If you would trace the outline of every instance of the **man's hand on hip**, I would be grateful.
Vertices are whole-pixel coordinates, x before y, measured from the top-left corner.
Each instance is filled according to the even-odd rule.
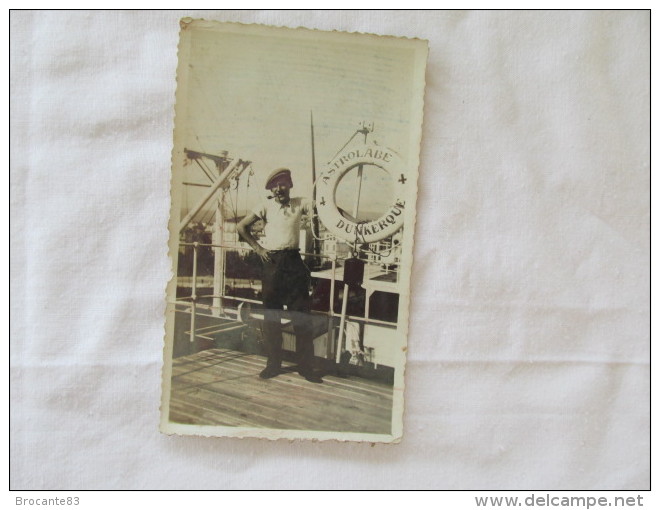
[[[264,248],[260,246],[259,247],[255,249],[255,251],[264,263],[265,262],[272,263],[273,261],[268,251]]]

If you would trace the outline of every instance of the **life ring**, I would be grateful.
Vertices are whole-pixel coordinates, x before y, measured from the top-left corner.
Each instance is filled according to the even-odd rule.
[[[346,149],[329,162],[316,181],[316,205],[319,218],[329,232],[340,238],[350,242],[359,244],[376,242],[391,236],[403,226],[406,191],[408,179],[401,158],[395,151],[379,145],[371,144],[356,148]],[[337,187],[343,176],[353,169],[364,165],[372,165],[387,171],[393,183],[393,202],[380,217],[374,220],[361,222],[342,214],[337,206],[336,195]]]

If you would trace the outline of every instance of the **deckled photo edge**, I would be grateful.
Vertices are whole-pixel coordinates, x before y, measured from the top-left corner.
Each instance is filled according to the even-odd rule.
[[[178,232],[181,198],[182,174],[175,172],[175,159],[182,155],[181,124],[188,112],[186,97],[189,93],[189,70],[186,64],[191,48],[191,30],[198,23],[194,21],[182,27],[179,51],[179,63],[177,69],[177,82],[175,126],[171,184],[172,202],[170,222],[170,255],[173,261],[174,276],[168,285],[168,295],[164,357],[161,430],[169,434],[190,434],[208,436],[241,437],[253,437],[271,439],[290,439],[339,440],[393,443],[400,441],[402,435],[403,411],[404,369],[405,365],[410,301],[409,283],[412,265],[413,243],[415,219],[415,206],[405,210],[406,227],[402,243],[405,247],[401,259],[401,276],[407,284],[402,286],[396,332],[400,349],[394,369],[391,430],[390,434],[375,434],[335,431],[300,430],[184,424],[169,422],[173,353],[174,318],[175,308],[172,297],[176,297],[177,277],[175,264],[179,247]],[[428,49],[426,41],[373,35],[368,34],[369,39],[375,38],[377,42],[404,42],[413,49],[415,57],[415,96],[411,98],[410,139],[407,158],[408,162],[406,177],[414,184],[407,192],[406,198],[416,200],[423,108],[424,72]],[[307,29],[293,29],[248,25],[250,33],[256,33],[263,29],[269,34],[285,32],[290,33],[299,30],[304,34],[332,39],[338,36],[365,37],[364,34],[350,33],[311,31]],[[238,33],[247,25],[201,22],[204,30],[221,31],[226,28]]]

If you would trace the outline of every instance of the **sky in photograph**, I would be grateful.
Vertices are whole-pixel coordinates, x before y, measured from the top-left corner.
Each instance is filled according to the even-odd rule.
[[[186,79],[185,90],[185,108],[178,107],[176,126],[179,147],[215,154],[225,151],[232,157],[251,161],[254,175],[250,177],[250,189],[246,188],[247,171],[231,199],[239,213],[255,204],[265,192],[263,188],[264,179],[274,168],[287,167],[292,170],[294,183],[293,195],[312,196],[312,157],[310,117],[313,113],[317,177],[324,166],[354,134],[362,121],[373,122],[375,131],[368,138],[396,151],[405,158],[409,152],[411,97],[414,60],[412,49],[394,47],[373,36],[317,37],[314,32],[282,30],[271,33],[273,37],[209,30],[193,30],[187,57],[183,47],[180,51],[180,63],[179,80]],[[372,182],[363,187],[360,203],[366,210],[382,207],[384,190],[390,190],[389,184],[378,180],[389,178],[385,172],[369,172]],[[207,189],[187,186],[182,207],[191,207]],[[186,166],[186,181],[204,182],[203,175],[196,165]],[[354,139],[353,143],[364,143],[361,135]]]

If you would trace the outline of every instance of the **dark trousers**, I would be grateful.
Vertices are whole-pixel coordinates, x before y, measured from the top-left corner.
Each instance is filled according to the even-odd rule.
[[[266,262],[263,267],[262,284],[262,290],[264,306],[264,318],[263,329],[265,345],[268,359],[267,367],[276,370],[281,367],[282,357],[282,324],[281,319],[285,317],[291,319],[296,340],[296,348],[300,372],[311,371],[313,362],[313,334],[310,315],[311,299],[309,294],[310,280],[310,273],[297,250],[269,251],[272,263]],[[283,306],[287,306],[287,312],[283,311]]]

